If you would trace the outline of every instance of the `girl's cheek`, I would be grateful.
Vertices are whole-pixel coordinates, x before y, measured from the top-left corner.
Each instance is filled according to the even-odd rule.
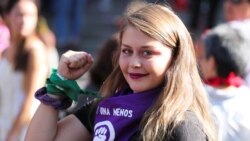
[[[123,64],[123,62],[121,56],[119,59],[119,65],[122,70]]]

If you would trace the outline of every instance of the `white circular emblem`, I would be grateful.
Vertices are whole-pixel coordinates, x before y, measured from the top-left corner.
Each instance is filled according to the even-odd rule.
[[[103,122],[99,122],[95,125],[94,130],[94,137],[93,141],[114,141],[115,136],[115,132],[112,124],[110,121],[101,121]]]

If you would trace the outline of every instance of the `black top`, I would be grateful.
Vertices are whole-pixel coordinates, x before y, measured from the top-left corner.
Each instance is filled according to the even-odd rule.
[[[187,111],[185,120],[181,122],[174,128],[173,132],[173,136],[171,137],[167,140],[167,136],[166,139],[166,141],[206,141],[208,140],[206,135],[203,130],[203,128],[201,124],[198,120],[196,116],[193,112],[189,111]]]
[[[173,130],[172,136],[171,137],[167,136],[165,137],[164,141],[206,141],[208,140],[206,135],[203,130],[202,125],[199,121],[194,113],[190,111],[187,111],[186,114],[186,119],[178,124]],[[88,130],[91,134],[93,133],[94,123],[96,110],[97,106],[97,102],[92,102],[83,106],[77,110],[74,114]],[[136,141],[138,140],[137,138],[139,134],[139,131],[138,134],[137,134],[132,137],[131,138],[132,141]]]

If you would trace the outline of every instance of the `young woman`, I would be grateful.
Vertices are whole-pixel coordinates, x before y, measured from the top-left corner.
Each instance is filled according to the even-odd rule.
[[[181,21],[168,7],[155,4],[147,4],[128,14],[124,17],[126,22],[120,33],[120,45],[118,54],[114,59],[114,69],[102,86],[100,93],[103,98],[93,103],[89,103],[73,115],[68,116],[58,122],[57,117],[58,112],[57,109],[64,105],[65,97],[51,95],[46,92],[47,88],[43,88],[37,91],[36,97],[41,100],[41,104],[36,113],[30,125],[26,138],[27,141],[36,140],[52,141],[53,140],[106,140],[117,140],[121,141],[134,140],[156,141],[163,140],[189,140],[214,141],[215,137],[213,125],[208,107],[208,101],[197,69],[195,55],[191,37],[184,25]],[[57,76],[63,76],[62,80],[66,79],[73,80],[78,78],[88,70],[93,62],[92,57],[85,52],[75,52],[69,51],[62,56],[59,64]]]
[[[31,0],[11,0],[6,4],[5,15],[6,23],[10,30],[10,46],[3,53],[2,59],[0,61],[0,112],[0,140],[6,141],[20,140],[24,140],[25,131],[27,130],[28,124],[32,116],[32,112],[34,113],[39,104],[39,101],[35,102],[33,95],[36,90],[45,84],[46,79],[48,70],[47,71],[45,48],[43,42],[39,39],[35,33],[35,29],[37,22],[38,10],[36,4]]]

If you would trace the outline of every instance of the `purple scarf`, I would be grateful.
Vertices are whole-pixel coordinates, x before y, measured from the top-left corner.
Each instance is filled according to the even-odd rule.
[[[138,131],[139,125],[143,115],[146,111],[153,103],[162,89],[163,88],[157,88],[147,91],[138,93],[134,93],[129,90],[117,92],[114,96],[104,100],[100,102],[97,108],[96,112],[96,116],[94,130],[94,135],[93,141],[111,141],[115,140],[120,141],[127,141]]]

